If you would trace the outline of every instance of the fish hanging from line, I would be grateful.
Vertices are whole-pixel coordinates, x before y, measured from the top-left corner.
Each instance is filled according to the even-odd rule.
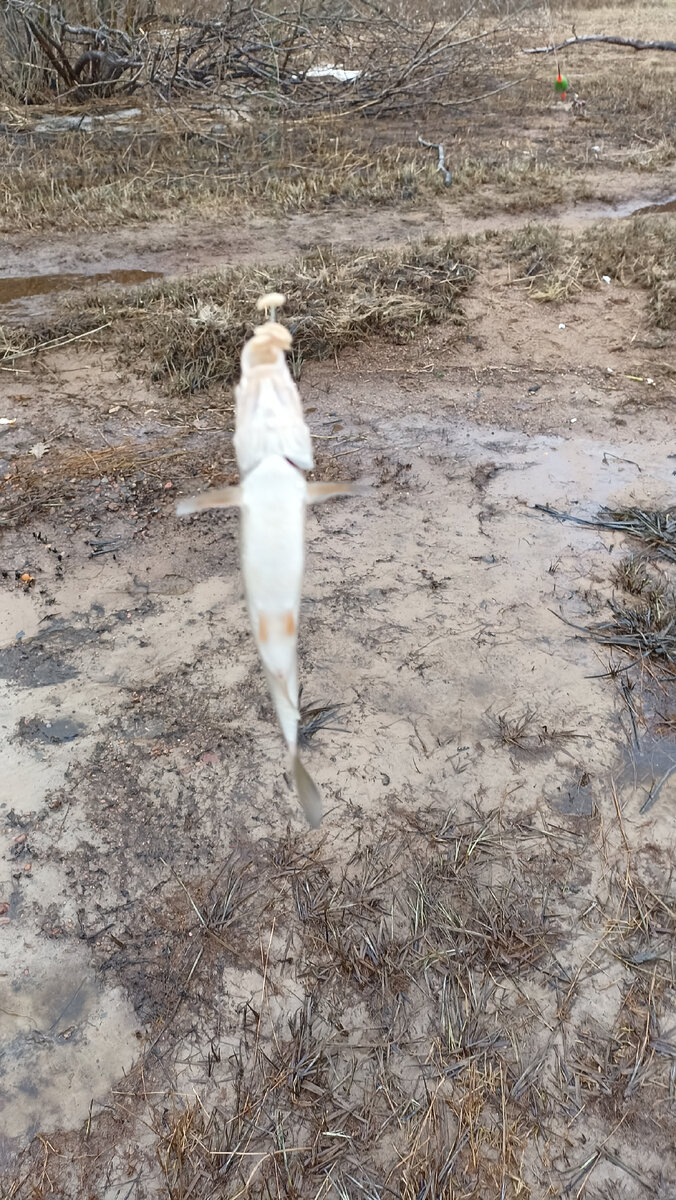
[[[299,696],[297,673],[297,641],[305,552],[305,514],[307,505],[339,496],[366,494],[364,484],[347,482],[308,483],[302,471],[314,468],[310,434],[303,415],[300,397],[288,369],[286,354],[292,343],[290,332],[274,320],[275,310],[285,299],[277,293],[260,298],[258,308],[272,308],[272,320],[257,328],[241,353],[241,379],[236,388],[236,428],[234,442],[241,478],[238,486],[213,489],[177,504],[177,515],[187,515],[213,508],[240,507],[240,557],[247,606],[254,637],[281,729],[289,751],[297,795],[310,826],[317,829],[321,821],[322,803],[319,791],[298,755]]]

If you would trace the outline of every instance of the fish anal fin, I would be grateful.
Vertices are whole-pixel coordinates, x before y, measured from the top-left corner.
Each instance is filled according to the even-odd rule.
[[[227,508],[239,506],[241,502],[241,488],[237,486],[228,486],[221,488],[214,488],[193,497],[183,499],[178,502],[176,508],[177,515],[182,516],[214,508]]]
[[[369,486],[361,481],[328,481],[324,482],[311,482],[307,484],[307,504],[321,503],[329,499],[344,496],[360,496],[367,495],[370,491]]]

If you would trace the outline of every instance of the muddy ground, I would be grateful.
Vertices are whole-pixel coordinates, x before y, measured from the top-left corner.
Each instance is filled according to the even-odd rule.
[[[300,387],[317,454],[316,477],[366,478],[372,494],[310,510],[300,653],[303,704],[327,710],[308,729],[307,761],[326,801],[322,830],[308,834],[286,773],[282,747],[246,621],[237,562],[237,514],[213,513],[178,522],[175,500],[233,473],[231,392],[217,388],[176,401],[123,344],[84,338],[14,360],[0,374],[0,473],[8,518],[0,528],[0,1193],[4,1200],[52,1195],[107,1200],[265,1196],[676,1197],[675,831],[676,738],[673,666],[666,660],[628,655],[592,634],[627,598],[616,568],[643,547],[620,533],[556,519],[537,506],[592,520],[601,508],[668,509],[675,483],[673,330],[655,330],[646,290],[615,279],[562,302],[538,304],[503,259],[486,251],[458,314],[396,346],[377,339],[303,366]],[[63,317],[63,287],[115,282],[256,261],[272,266],[316,245],[399,245],[432,230],[502,236],[533,219],[532,211],[475,213],[449,196],[430,207],[339,208],[336,213],[156,221],[101,233],[12,233],[4,252],[0,297],[6,339]],[[608,174],[599,197],[534,214],[572,229],[674,199],[673,167],[661,159],[654,171]],[[48,493],[49,462],[92,462],[90,468]],[[667,604],[674,562],[651,553],[648,568]],[[547,110],[547,135],[555,142],[562,114]],[[109,452],[134,446],[127,469]]]

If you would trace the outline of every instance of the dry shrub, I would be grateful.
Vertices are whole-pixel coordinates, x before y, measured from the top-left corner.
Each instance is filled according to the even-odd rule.
[[[148,89],[167,99],[180,92],[217,92],[227,87],[229,97],[262,97],[282,111],[303,110],[307,115],[339,111],[380,115],[438,103],[452,73],[475,55],[476,45],[511,22],[511,13],[490,15],[482,32],[466,38],[457,30],[467,12],[439,22],[437,13],[401,9],[401,13],[360,0],[345,6],[319,0],[288,8],[264,1],[255,7],[245,0],[227,0],[221,12],[201,16],[187,8],[183,13],[157,13],[154,7],[116,0],[109,3],[44,7],[32,0],[4,0],[6,56],[9,68],[17,68],[5,81],[10,93],[23,103],[58,93],[80,102],[99,95]],[[344,80],[320,73],[328,61],[356,72]]]

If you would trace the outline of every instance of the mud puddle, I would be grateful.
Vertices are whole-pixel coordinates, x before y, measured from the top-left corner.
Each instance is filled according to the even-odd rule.
[[[411,398],[384,377],[371,379],[368,407],[339,376],[329,403],[306,389],[316,435],[328,435],[341,425],[331,453],[351,456],[350,473],[373,481],[374,495],[308,513],[308,558],[301,639],[301,678],[308,701],[343,704],[340,728],[325,729],[307,753],[326,802],[322,837],[338,861],[351,851],[354,836],[387,811],[423,814],[430,803],[461,814],[479,797],[502,806],[504,819],[546,824],[553,812],[579,822],[614,817],[610,780],[616,780],[626,836],[634,847],[653,840],[669,852],[674,836],[667,780],[651,810],[641,815],[646,786],[627,774],[626,710],[599,648],[566,621],[585,625],[606,608],[612,566],[630,549],[609,533],[554,521],[532,509],[539,502],[587,516],[600,505],[658,501],[674,480],[665,437],[602,444],[585,438],[536,437],[444,419],[437,399]],[[15,606],[0,647],[1,705],[0,897],[5,911],[0,928],[0,1066],[6,1160],[37,1130],[78,1127],[140,1053],[131,1003],[142,1013],[153,984],[142,963],[124,991],[102,984],[89,965],[87,942],[110,923],[113,954],[169,871],[208,873],[239,836],[279,839],[286,827],[303,830],[295,799],[284,779],[284,757],[247,627],[237,566],[237,520],[224,513],[179,523],[169,507],[140,544],[132,540],[116,560],[90,561],[73,533],[67,580],[53,581],[59,617],[49,619],[35,590]],[[203,1064],[180,1063],[179,1092],[203,1085]],[[223,1027],[234,1029],[242,1019],[223,1002]],[[88,935],[77,940],[81,912]]]
[[[24,276],[12,276],[0,277],[0,319],[34,315],[47,308],[43,298],[54,294],[114,284],[126,287],[136,286],[162,276],[160,271],[131,268],[126,268],[84,273],[60,273]]]
[[[624,201],[614,204],[601,204],[593,201],[581,203],[573,208],[555,213],[553,217],[554,222],[569,227],[590,223],[599,220],[619,220],[641,215],[667,213],[674,210],[676,199],[672,193],[661,199],[652,199],[636,195]],[[550,220],[544,213],[541,220]]]
[[[664,200],[639,207],[632,207],[627,215],[639,215],[657,213],[667,213],[676,211],[676,194]]]
[[[419,663],[419,645],[457,625],[458,613],[471,613],[468,629],[448,634],[466,647],[460,661],[439,647],[437,667],[454,680],[462,742],[480,739],[483,707],[517,704],[521,686],[540,688],[543,706],[560,707],[560,671],[550,647],[554,638],[573,669],[576,713],[598,703],[605,686],[588,684],[581,669],[595,662],[595,647],[551,615],[552,604],[574,621],[584,608],[576,598],[576,581],[593,557],[610,569],[623,550],[600,531],[561,523],[532,510],[540,502],[588,518],[603,504],[660,501],[671,486],[673,467],[661,445],[645,443],[603,444],[580,438],[534,437],[455,424],[452,433],[423,413],[394,418],[379,414],[375,384],[367,418],[362,412],[355,426],[347,419],[333,451],[351,455],[356,470],[365,445],[371,447],[361,469],[372,477],[374,460],[397,464],[384,470],[392,498],[367,514],[361,501],[355,516],[348,507],[309,517],[309,569],[306,607],[319,645],[318,674],[330,670],[342,695],[352,691],[363,664],[362,638],[380,640],[392,619],[400,632],[400,661]],[[237,570],[237,522],[219,516],[202,524],[177,522],[169,511],[172,569],[168,575],[164,539],[140,562],[134,543],[114,561],[81,563],[59,598],[59,619],[50,621],[37,596],[11,595],[0,653],[0,760],[4,785],[0,811],[38,812],[76,763],[83,763],[106,732],[146,689],[155,688],[203,655],[209,662],[202,688],[216,696],[231,691],[254,664],[237,652],[227,666],[228,647],[247,637]],[[325,607],[322,589],[349,586],[339,567],[321,566],[317,556],[324,524],[353,561],[344,565],[355,588],[363,578],[367,596],[394,594],[393,609],[381,602],[382,632],[377,614],[352,623],[354,657],[346,656],[331,599]],[[428,691],[410,683],[399,702],[384,679],[375,685],[374,702],[432,713],[448,704],[438,678]],[[539,658],[535,679],[526,678],[516,647],[528,637],[519,631],[525,582],[535,610],[531,647]],[[146,724],[140,718],[142,707],[137,707],[139,744],[162,736],[162,711]],[[278,773],[279,757],[274,725],[264,722],[260,732],[271,753],[268,764],[272,777]],[[201,546],[199,578],[191,575],[192,553]],[[386,557],[375,567],[371,556],[376,545]],[[411,607],[411,598],[419,588],[424,602]],[[134,728],[115,737],[135,740]],[[510,646],[493,658],[491,649]]]
[[[0,930],[2,952],[0,966],[0,1169],[10,1164],[17,1150],[37,1133],[79,1126],[130,1066],[138,1047],[134,1012],[119,988],[103,988],[88,964],[86,951],[58,945],[59,930],[54,929],[52,941],[19,935],[20,922],[14,921]],[[16,918],[13,904],[9,912]]]

